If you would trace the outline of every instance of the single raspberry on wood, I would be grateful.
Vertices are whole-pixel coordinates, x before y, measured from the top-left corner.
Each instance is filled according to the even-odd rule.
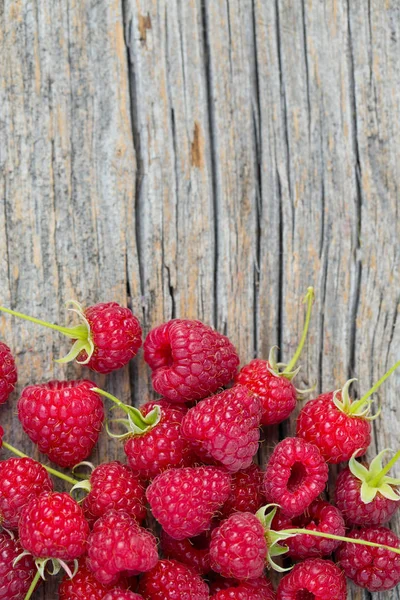
[[[382,524],[390,520],[399,507],[400,496],[397,487],[400,483],[400,479],[395,479],[385,475],[400,456],[399,451],[383,469],[382,459],[387,450],[383,450],[374,459],[369,466],[359,463],[355,458],[356,452],[349,462],[349,466],[340,473],[336,481],[335,494],[335,501],[337,506],[341,510],[346,521],[350,525],[369,526]]]
[[[234,382],[245,386],[255,394],[260,399],[263,409],[261,424],[266,425],[278,424],[288,418],[296,406],[297,397],[298,393],[292,382],[299,370],[294,368],[301,354],[306,338],[309,326],[312,306],[314,299],[314,289],[310,286],[303,301],[308,304],[304,328],[298,348],[289,364],[278,363],[275,357],[275,347],[271,348],[269,360],[255,359],[241,369]]]
[[[317,499],[309,506],[303,514],[292,519],[276,514],[271,527],[275,530],[298,528],[339,536],[345,536],[345,525],[343,517],[338,509],[325,501]],[[340,541],[303,534],[288,538],[285,543],[289,550],[288,555],[295,559],[317,558],[330,555],[340,545]]]
[[[203,466],[194,468],[170,469],[158,475],[147,489],[146,493],[153,515],[169,535],[177,540],[194,537],[210,528],[212,519],[230,495],[231,480],[230,475],[219,468]]]
[[[319,495],[324,489],[328,479],[328,466],[315,445],[298,438],[286,438],[277,444],[267,464],[264,481],[264,489],[267,500],[280,506],[283,514],[289,517],[300,516]]]
[[[76,381],[51,381],[45,384],[28,386],[24,389],[18,402],[18,416],[24,430],[33,442],[37,444],[40,451],[47,455],[53,462],[62,467],[71,467],[84,460],[89,456],[98,439],[104,419],[104,410],[100,396],[93,391],[94,383],[86,379]]]
[[[217,463],[225,467],[228,471],[233,472],[249,467],[255,454],[257,453],[260,434],[259,426],[262,413],[262,408],[259,399],[243,386],[237,385],[232,388],[205,399],[189,410],[182,421],[182,434],[190,443],[200,458],[210,458]]]
[[[151,570],[144,574],[139,583],[139,593],[147,600],[209,600],[209,590],[207,585],[195,571],[188,566],[180,563],[174,560],[159,560],[155,567]]]
[[[7,529],[12,530],[18,529],[18,524],[21,512],[24,506],[28,504],[30,500],[41,495],[44,492],[53,492],[53,482],[44,467],[36,461],[27,457],[25,458],[10,458],[0,462],[0,525]]]
[[[0,310],[12,315],[58,331],[74,341],[69,354],[56,362],[65,363],[76,359],[78,363],[83,364],[95,371],[105,374],[121,368],[129,362],[136,354],[142,343],[142,331],[138,320],[129,309],[125,308],[114,302],[97,304],[85,309],[77,302],[70,301],[72,311],[78,314],[82,324],[74,327],[61,327],[23,314],[3,307]]]
[[[203,399],[229,383],[235,375],[239,364],[239,360],[236,350],[228,338],[199,321],[174,319],[155,328],[149,333],[144,343],[144,358],[152,370],[152,380],[154,389],[171,402],[183,403],[195,400]]]
[[[309,559],[298,564],[287,574],[282,578],[278,586],[277,593],[277,600],[346,600],[347,594],[346,580],[343,571],[331,561],[320,559]]]
[[[395,534],[385,527],[365,528],[351,531],[348,535],[349,538],[370,541],[383,547],[372,547],[345,542],[339,548],[336,553],[336,560],[348,578],[352,580],[359,586],[373,592],[384,591],[394,588],[400,581],[400,555],[382,546],[389,546],[400,550],[400,540]]]
[[[176,540],[170,536],[162,529],[160,538],[162,550],[165,557],[170,559],[174,559],[193,568],[198,574],[207,574],[211,569],[209,552],[210,538],[211,534],[207,531],[199,536],[180,540]]]
[[[23,553],[23,549],[18,541],[12,538],[4,532],[0,532],[0,600],[24,600],[36,573],[36,569],[33,558],[29,555],[22,558],[14,564],[14,561]]]
[[[297,436],[317,446],[327,462],[335,464],[349,460],[353,455],[362,456],[366,452],[371,440],[371,420],[379,416],[380,410],[374,416],[370,415],[372,401],[371,396],[380,386],[400,365],[400,360],[359,400],[351,401],[349,394],[349,387],[355,379],[348,380],[341,390],[320,395],[315,399],[307,402],[300,412],[297,421]]]
[[[0,405],[6,402],[9,396],[14,389],[17,381],[17,371],[14,358],[9,347],[4,343],[0,341]]]
[[[111,584],[116,583],[120,575],[126,573],[135,575],[152,569],[158,560],[157,545],[155,537],[148,531],[138,525],[136,521],[125,512],[112,509],[97,520],[88,539],[88,565],[98,580],[104,584]]]
[[[248,512],[255,513],[265,502],[265,496],[263,490],[263,484],[264,474],[258,465],[252,464],[246,469],[233,474],[231,480],[231,492],[229,497],[223,506],[221,511],[223,518],[226,518],[235,512]]]

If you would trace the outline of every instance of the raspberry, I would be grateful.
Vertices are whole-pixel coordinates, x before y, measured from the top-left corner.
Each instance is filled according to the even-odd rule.
[[[112,589],[112,586],[105,586],[98,581],[86,565],[86,559],[80,559],[78,571],[72,579],[67,575],[64,576],[59,588],[59,600],[102,600],[105,594]]]
[[[380,525],[390,520],[399,507],[399,496],[392,484],[399,484],[400,481],[386,476],[386,472],[398,457],[400,453],[398,453],[383,470],[382,465],[382,457],[387,450],[383,450],[371,463],[370,468],[356,461],[354,455],[349,462],[349,467],[343,470],[337,478],[335,492],[335,501],[337,506],[341,510],[346,521],[350,525],[359,525],[363,526]]]
[[[127,513],[111,509],[96,521],[88,540],[88,554],[89,560],[88,565],[100,583],[107,584],[116,583],[121,573],[137,574],[142,573],[154,567],[158,559],[156,540],[152,534],[138,525]]]
[[[210,533],[206,532],[198,537],[176,540],[168,535],[163,529],[161,532],[161,547],[166,558],[175,559],[182,563],[191,566],[198,574],[206,574],[211,570],[209,553]]]
[[[260,432],[259,428],[262,410],[260,402],[256,397],[243,386],[238,385],[208,398],[199,403],[188,411],[183,420],[182,427],[182,435],[188,440],[199,457],[210,457],[231,472],[235,472],[248,467],[257,451]]]
[[[152,380],[154,389],[171,402],[183,403],[194,400],[199,400],[205,398],[230,382],[235,375],[239,364],[239,360],[236,350],[227,337],[219,333],[199,321],[175,319],[161,325],[150,331],[144,343],[144,358],[152,370]]]
[[[289,517],[300,516],[317,496],[323,491],[328,478],[328,468],[317,447],[298,438],[286,438],[275,447],[267,465],[264,481],[265,494],[268,501],[280,505],[283,514]]]
[[[4,431],[2,427],[0,425],[0,448],[2,447],[3,441]]]
[[[4,343],[0,341],[0,405],[6,402],[9,396],[14,389],[17,381],[17,371],[14,358],[9,347]]]
[[[336,558],[348,578],[352,580],[359,586],[373,592],[389,590],[396,586],[400,581],[400,555],[384,548],[371,547],[350,543],[343,543],[336,552]],[[366,528],[351,531],[348,535],[349,538],[360,539],[400,549],[400,540],[395,534],[385,527],[378,528]]]
[[[95,384],[87,380],[78,381],[51,381],[45,384],[28,386],[23,391],[18,403],[18,415],[24,430],[33,442],[37,444],[40,451],[47,455],[53,462],[62,467],[71,467],[87,458],[98,440],[104,417],[104,411],[102,402],[98,394],[92,391]]]
[[[11,458],[0,462],[0,523],[5,529],[16,530],[18,527],[19,518],[23,507],[33,498],[38,496],[44,492],[49,492],[53,491],[53,483],[44,467],[39,463],[32,459],[28,458]]]
[[[196,468],[170,469],[158,475],[147,489],[146,493],[153,515],[169,535],[175,539],[181,539],[195,537],[210,528],[213,516],[222,506],[229,496],[231,482],[230,475],[218,468],[205,466]]]
[[[209,594],[208,586],[193,569],[174,560],[159,560],[156,566],[142,577],[139,586],[139,593],[147,600],[209,600]]]
[[[212,569],[225,577],[239,579],[254,579],[260,577],[263,573],[266,563],[268,549],[263,526],[255,515],[248,513],[234,513],[217,528],[212,533],[210,547],[210,557]]]
[[[36,574],[36,568],[32,556],[25,556],[14,565],[14,560],[23,553],[23,549],[17,540],[10,538],[6,533],[0,532],[0,600],[24,600],[26,594]]]
[[[307,559],[307,560],[294,566],[292,570],[282,578],[278,586],[277,593],[277,600],[346,600],[347,595],[346,586],[346,582],[344,574],[333,562],[321,559]]]
[[[140,407],[141,414],[145,416],[157,405],[161,410],[161,419],[157,424],[141,434],[133,434],[126,442],[124,448],[130,467],[137,473],[146,478],[152,478],[168,468],[191,466],[195,459],[189,442],[182,437],[181,430],[181,424],[184,417],[184,413],[170,405],[166,406],[159,403],[149,402]]]
[[[311,530],[333,535],[341,536],[345,536],[345,526],[343,518],[339,510],[327,502],[322,500],[317,499],[310,505],[302,515],[291,520],[286,517],[279,517],[278,515],[274,518],[272,529],[276,530],[296,528],[305,528]],[[317,537],[309,535],[298,535],[288,538],[284,543],[289,549],[289,554],[292,558],[297,559],[315,558],[329,555],[341,544],[337,540],[327,539]]]
[[[122,510],[126,512],[140,523],[145,518],[147,513],[145,503],[145,490],[138,476],[127,466],[123,465],[119,461],[115,461],[108,463],[104,463],[95,468],[90,477],[90,492],[84,499],[82,505],[88,520],[92,522],[106,513],[109,509]]]
[[[255,513],[265,502],[265,497],[263,491],[263,485],[264,473],[256,464],[252,464],[247,469],[239,471],[232,475],[231,493],[221,510],[223,518],[226,518],[235,512],[248,512]]]
[[[89,527],[84,517],[81,507],[66,493],[52,492],[54,493],[45,493],[32,499],[22,510],[19,522],[19,532],[21,545],[36,558],[57,558],[66,561],[74,560],[83,554],[86,548],[86,542],[89,532]]]
[[[140,595],[132,592],[128,590],[114,589],[106,594],[102,599],[103,600],[143,600],[143,596]]]
[[[136,354],[142,343],[142,331],[138,320],[129,309],[125,308],[114,302],[100,303],[85,309],[78,302],[70,301],[72,311],[78,314],[82,323],[78,326],[66,328],[51,324],[46,322],[3,307],[0,310],[7,313],[58,331],[75,341],[68,355],[56,362],[65,363],[76,359],[79,363],[87,365],[90,369],[104,374],[109,373],[126,365]]]
[[[214,600],[275,600],[276,597],[272,585],[269,580],[263,577],[243,582],[231,580],[225,580],[229,585],[217,591],[217,586],[214,587],[215,591],[211,596]],[[211,590],[213,586],[210,586],[210,592]]]

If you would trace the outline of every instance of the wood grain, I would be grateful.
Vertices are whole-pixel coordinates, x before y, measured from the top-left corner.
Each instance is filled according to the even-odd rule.
[[[170,317],[199,318],[228,334],[238,347],[243,364],[255,355],[266,357],[271,346],[278,344],[282,360],[289,360],[296,347],[305,315],[300,301],[308,285],[314,285],[317,294],[308,342],[303,355],[299,384],[318,382],[318,391],[339,387],[351,375],[360,379],[354,390],[363,392],[398,359],[400,347],[399,299],[400,51],[400,1],[292,0],[124,0],[100,1],[0,0],[0,303],[55,322],[69,320],[63,306],[70,297],[88,304],[110,298],[129,306],[141,317],[145,330]],[[13,349],[19,365],[19,385],[9,404],[0,408],[0,420],[10,441],[37,458],[37,451],[21,432],[15,412],[18,393],[27,383],[82,375],[78,366],[60,367],[53,362],[68,346],[53,333],[0,316],[0,335]],[[89,375],[122,399],[141,403],[154,396],[142,355],[131,366],[107,378]],[[400,376],[396,373],[377,396],[383,405],[383,415],[375,424],[371,455],[385,447],[398,448],[400,422],[396,397]],[[260,458],[263,464],[277,439],[294,431],[295,414],[289,423],[265,432]],[[123,457],[122,447],[103,435],[92,460]],[[56,583],[48,581],[35,598],[56,599]],[[370,595],[349,585],[349,599],[368,600]],[[381,600],[399,599],[399,590],[373,596]],[[400,521],[395,518],[391,526],[400,534]]]

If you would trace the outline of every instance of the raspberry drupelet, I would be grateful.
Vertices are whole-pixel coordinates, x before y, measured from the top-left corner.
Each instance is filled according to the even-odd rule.
[[[9,396],[14,389],[17,381],[17,370],[14,358],[9,347],[4,343],[0,341],[0,405],[6,402]]]

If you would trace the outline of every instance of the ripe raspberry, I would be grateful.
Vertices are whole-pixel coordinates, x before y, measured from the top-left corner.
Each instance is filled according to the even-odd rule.
[[[255,515],[248,513],[234,513],[217,528],[212,533],[210,547],[210,557],[212,569],[225,577],[239,579],[254,579],[262,576],[266,564],[268,549],[263,526]]]
[[[0,310],[7,313],[58,331],[75,341],[68,355],[56,362],[63,363],[69,362],[75,359],[81,364],[85,364],[92,370],[105,374],[120,368],[127,364],[136,354],[142,343],[141,337],[142,331],[138,320],[129,309],[125,308],[114,302],[100,303],[85,309],[78,302],[70,301],[72,311],[78,314],[82,323],[74,327],[60,327],[0,306]]]
[[[106,594],[101,600],[143,600],[143,596],[132,592],[128,590],[114,589]]]
[[[386,477],[386,473],[397,458],[399,453],[390,462],[386,467],[382,469],[382,456],[388,451],[384,450],[372,461],[369,468],[355,460],[355,455],[350,459],[348,468],[344,469],[337,478],[335,492],[335,501],[337,506],[341,510],[346,521],[350,525],[358,525],[365,526],[380,525],[390,520],[399,507],[400,496],[392,486],[394,484],[400,484],[400,480]]]
[[[281,580],[278,586],[277,593],[277,600],[346,600],[347,596],[346,586],[346,582],[344,574],[333,562],[321,559],[309,559],[298,564],[286,575]]]
[[[176,540],[170,536],[163,530],[161,532],[161,547],[165,557],[171,559],[175,559],[184,564],[191,566],[198,574],[206,574],[211,570],[209,553],[210,533],[206,532],[197,537],[180,540]]]
[[[341,536],[345,536],[345,526],[343,518],[339,510],[327,502],[322,500],[317,499],[310,505],[302,515],[291,520],[287,517],[277,515],[273,522],[272,529],[277,530],[297,528],[305,528],[311,530],[333,535]],[[294,559],[318,558],[324,556],[328,556],[339,546],[340,542],[330,539],[326,539],[308,535],[297,535],[285,540],[285,544],[289,549],[289,555]]]
[[[145,503],[145,490],[139,478],[128,466],[124,465],[117,461],[108,463],[104,463],[95,468],[90,477],[90,492],[84,499],[82,505],[87,518],[91,522],[102,516],[110,509],[123,510],[133,517],[140,523],[145,518],[147,513]]]
[[[400,583],[400,555],[384,548],[369,547],[350,543],[343,543],[336,552],[336,558],[347,577],[352,580],[359,586],[373,592],[388,590]],[[385,527],[365,528],[351,531],[348,535],[349,538],[361,539],[391,547],[400,548],[400,540],[395,534]]]
[[[0,532],[0,600],[24,600],[26,594],[36,574],[36,568],[32,556],[25,556],[14,565],[14,561],[18,556],[22,554],[23,550],[19,542],[7,535],[6,533]]]
[[[245,581],[225,580],[228,584],[228,586],[218,590],[216,586],[210,586],[211,596],[214,600],[275,600],[276,596],[273,587],[269,580],[264,577],[261,577],[256,579]]]
[[[53,492],[53,483],[47,472],[41,464],[32,459],[28,458],[11,458],[0,462],[0,525],[7,529],[14,530],[18,529],[18,524],[22,508],[33,498],[38,496],[44,492]]]
[[[104,417],[103,405],[99,395],[91,390],[95,384],[87,380],[78,381],[51,381],[45,384],[28,386],[23,391],[18,403],[18,415],[24,430],[33,442],[37,444],[40,451],[47,455],[53,462],[62,467],[71,467],[87,458],[98,440]]]
[[[169,535],[175,539],[181,539],[195,537],[210,528],[213,516],[222,506],[229,496],[230,492],[231,478],[227,473],[218,468],[205,466],[196,468],[170,469],[158,475],[147,489],[146,493],[153,515]]]
[[[0,405],[6,402],[9,396],[14,389],[17,381],[17,371],[14,358],[9,347],[1,341],[0,344]]]
[[[67,575],[64,576],[59,588],[59,600],[102,600],[105,594],[112,589],[112,586],[106,586],[100,583],[86,565],[86,559],[84,558],[79,560],[79,565],[77,573],[72,579]]]
[[[131,574],[138,574],[152,569],[157,562],[158,558],[156,540],[150,532],[140,527],[135,520],[123,511],[117,511],[112,509],[97,520],[88,540],[88,565],[100,583],[107,584],[112,584],[116,583],[120,574],[127,572]]]
[[[199,403],[188,411],[184,418],[182,425],[182,435],[188,440],[199,457],[210,457],[231,472],[235,472],[248,467],[257,451],[260,432],[259,428],[262,411],[260,401],[243,386],[238,385],[208,398]]]
[[[323,491],[328,478],[328,468],[317,447],[298,438],[286,438],[276,446],[268,462],[265,474],[264,483],[265,494],[268,501],[280,505],[283,514],[289,517],[300,516],[317,496]]]
[[[52,492],[54,493],[45,493],[38,497],[33,498],[22,510],[19,522],[19,532],[21,545],[36,558],[57,558],[66,561],[74,560],[83,554],[86,549],[86,542],[89,532],[89,527],[84,517],[81,507],[66,493]]]
[[[189,442],[182,437],[181,430],[181,424],[185,414],[171,405],[167,407],[159,403],[149,402],[139,408],[142,415],[146,416],[155,406],[159,406],[161,410],[161,418],[159,422],[142,433],[132,434],[126,442],[124,448],[130,467],[141,476],[148,478],[152,478],[168,468],[175,467],[184,467],[191,466],[194,461],[194,454]]]
[[[139,585],[139,593],[147,600],[209,600],[209,594],[208,586],[193,569],[174,560],[159,560],[155,567],[149,572],[144,574]]]
[[[144,343],[144,358],[152,370],[153,388],[171,402],[182,403],[205,398],[230,382],[235,375],[239,364],[239,360],[236,350],[227,337],[217,332],[199,321],[175,319],[161,325],[150,331]]]
[[[248,512],[255,513],[265,502],[265,497],[263,491],[263,485],[264,473],[256,464],[252,464],[247,469],[239,471],[232,475],[232,479],[231,492],[221,511],[223,518],[226,518],[235,512]]]

